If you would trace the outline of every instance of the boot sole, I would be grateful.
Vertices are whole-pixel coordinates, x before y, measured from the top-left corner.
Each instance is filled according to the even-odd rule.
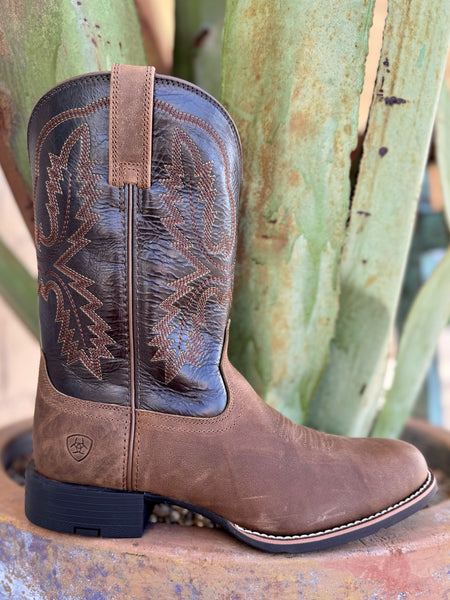
[[[157,494],[108,489],[60,482],[49,479],[39,474],[31,460],[26,470],[25,511],[27,518],[35,525],[58,532],[100,537],[128,538],[142,536],[148,520],[155,504],[166,503],[182,507],[203,515],[235,537],[248,545],[267,552],[276,553],[284,552],[297,553],[326,549],[370,535],[383,528],[389,527],[414,513],[427,505],[436,492],[437,486],[433,475],[429,473],[427,480],[418,490],[403,500],[377,513],[350,523],[329,529],[312,533],[287,536],[273,535],[249,530],[231,522],[204,508]]]

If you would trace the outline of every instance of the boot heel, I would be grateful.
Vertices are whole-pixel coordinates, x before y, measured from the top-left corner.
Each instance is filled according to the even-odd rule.
[[[31,461],[26,470],[25,499],[25,512],[28,519],[33,523],[44,528],[64,533],[73,533],[87,536],[106,537],[141,537],[154,505],[146,501],[143,493],[93,487],[60,482],[49,479],[39,474],[35,468],[34,461]]]

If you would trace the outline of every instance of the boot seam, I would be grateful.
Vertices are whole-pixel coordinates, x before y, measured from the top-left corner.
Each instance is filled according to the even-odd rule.
[[[136,355],[137,365],[135,371],[136,388],[135,393],[136,398],[135,407],[137,410],[140,406],[141,392],[142,387],[141,384],[141,371],[140,367],[141,359],[141,338],[140,331],[136,327]],[[141,236],[140,218],[136,218],[135,225],[135,233],[137,244],[135,244],[136,249],[135,264],[138,265],[139,263],[138,249]],[[137,217],[142,214],[142,205],[143,191],[139,189],[137,191]],[[139,287],[140,282],[139,279],[140,275],[138,267],[135,269],[134,278],[135,286]],[[139,307],[136,305],[136,313],[139,313]]]
[[[121,296],[120,300],[126,314],[128,313],[127,298],[127,255],[126,246],[127,232],[126,225],[127,223],[125,199],[125,191],[123,186],[119,190],[119,197],[120,211],[122,214],[122,238],[124,241],[121,254],[123,267],[124,271],[124,275],[121,279],[121,283],[120,288],[121,292]],[[130,374],[129,369],[125,369],[126,374],[127,406],[131,406],[131,401],[129,393],[130,385]],[[125,349],[126,353],[126,358],[128,358],[127,354],[129,353],[129,333],[127,329],[126,334],[126,344]]]
[[[135,209],[134,205],[136,185],[127,184],[127,278],[128,306],[129,355],[130,361],[130,380],[129,384],[130,392],[130,421],[128,451],[127,464],[127,478],[126,486],[128,490],[133,490],[133,471],[134,449],[136,430],[136,359],[135,346],[136,342],[135,335],[136,330],[135,323],[135,246]]]

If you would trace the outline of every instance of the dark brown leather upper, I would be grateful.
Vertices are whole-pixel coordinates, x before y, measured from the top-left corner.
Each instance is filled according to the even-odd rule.
[[[241,171],[241,155],[237,132],[228,114],[214,99],[196,87],[173,78],[156,76],[154,88],[151,187],[144,190],[130,184],[119,187],[108,184],[108,146],[110,73],[89,75],[69,80],[50,91],[36,106],[29,125],[29,151],[35,190],[36,235],[39,275],[39,305],[42,345],[51,382],[62,393],[82,399],[130,406],[130,389],[136,389],[135,408],[190,415],[209,416],[219,414],[227,404],[226,392],[219,366],[231,298],[236,238],[236,219]],[[129,121],[130,132],[136,124]]]

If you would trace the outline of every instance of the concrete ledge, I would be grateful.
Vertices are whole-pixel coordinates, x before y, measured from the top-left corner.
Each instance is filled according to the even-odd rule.
[[[27,521],[23,513],[24,490],[10,479],[2,468],[0,472],[0,599],[55,600],[172,600],[273,600],[284,599],[347,600],[450,599],[449,582],[450,556],[450,499],[445,500],[376,535],[324,552],[299,555],[270,555],[246,547],[219,530],[184,528],[174,525],[155,525],[140,539],[127,540],[95,539],[53,533],[34,526]],[[31,427],[29,421],[0,430],[0,448],[2,452],[10,441]],[[450,450],[450,433],[447,440]]]

